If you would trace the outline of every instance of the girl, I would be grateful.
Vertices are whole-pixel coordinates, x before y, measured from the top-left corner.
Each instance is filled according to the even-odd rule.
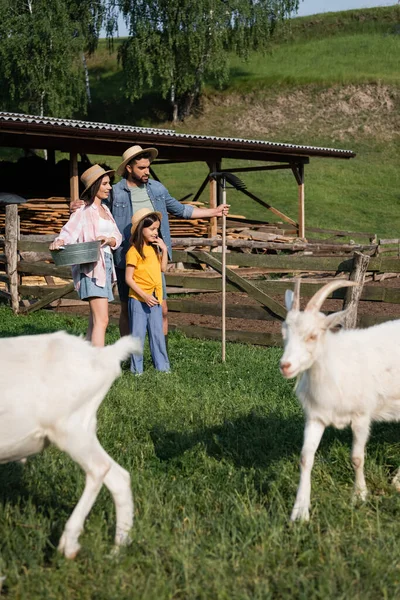
[[[168,251],[165,243],[158,235],[162,215],[148,208],[142,208],[137,211],[132,218],[131,236],[130,240],[131,246],[126,255],[126,282],[129,287],[128,307],[130,330],[132,335],[141,339],[143,345],[147,329],[149,337],[150,351],[155,368],[160,371],[168,372],[170,368],[163,329],[161,305],[163,298],[161,273],[166,270],[168,259]],[[139,376],[143,371],[143,354],[131,356],[131,371]]]
[[[76,289],[81,300],[88,300],[90,309],[89,324],[86,338],[95,346],[104,346],[106,329],[108,324],[108,303],[114,299],[112,291],[112,284],[116,279],[111,250],[118,248],[122,241],[122,237],[109,209],[101,203],[108,198],[111,189],[110,180],[110,174],[114,174],[113,170],[106,171],[99,165],[94,165],[85,171],[81,176],[81,180],[85,188],[82,195],[85,205],[74,212],[61,230],[60,234],[50,246],[50,250],[59,249],[62,245],[101,240],[100,257],[96,263],[89,263],[72,266],[72,274]]]

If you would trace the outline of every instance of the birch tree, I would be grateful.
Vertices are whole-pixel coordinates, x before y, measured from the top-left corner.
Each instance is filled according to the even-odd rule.
[[[127,80],[126,94],[132,101],[141,97],[146,89],[161,89],[163,96],[170,97],[173,120],[187,116],[200,94],[205,80],[210,77],[220,86],[227,82],[229,75],[229,59],[232,52],[246,59],[251,50],[265,50],[277,25],[298,8],[298,0],[121,0],[120,6],[129,28],[129,39],[120,47],[119,55]]]

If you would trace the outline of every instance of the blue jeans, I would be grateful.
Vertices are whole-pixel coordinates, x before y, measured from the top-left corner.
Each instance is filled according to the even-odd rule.
[[[153,363],[155,368],[160,371],[170,371],[170,366],[166,348],[165,337],[163,333],[162,314],[162,309],[160,304],[150,308],[146,303],[143,303],[129,296],[128,303],[129,321],[131,334],[135,337],[139,338],[144,345],[145,336],[148,331],[150,350]],[[131,371],[136,374],[143,373],[143,354],[141,355],[132,355],[131,360]]]

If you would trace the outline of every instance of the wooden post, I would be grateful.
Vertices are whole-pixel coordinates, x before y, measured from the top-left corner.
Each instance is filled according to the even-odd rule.
[[[304,181],[304,166],[301,162],[298,167],[299,174],[300,180],[298,187],[298,236],[301,238],[305,238],[305,204]]]
[[[210,182],[210,199],[209,204],[210,208],[217,208],[217,193],[218,195],[217,186],[217,181],[213,178]],[[217,232],[217,218],[213,216],[210,220],[209,226],[208,237],[212,237],[216,236]],[[213,162],[208,164],[210,172],[217,172],[217,162]]]
[[[17,264],[18,258],[17,250],[18,236],[18,204],[6,204],[5,229],[5,252],[7,263],[7,272],[9,279],[9,290],[11,297],[11,308],[16,315],[19,311],[18,278]]]
[[[365,274],[369,263],[370,257],[361,253],[356,251],[353,257],[353,270],[351,271],[349,279],[358,283],[359,285],[347,289],[343,306],[343,310],[349,309],[343,322],[343,326],[347,329],[355,328],[357,323],[357,317],[358,303],[362,292]]]
[[[78,169],[77,152],[71,152],[70,155],[70,200],[71,202],[79,199],[79,186],[78,173]]]

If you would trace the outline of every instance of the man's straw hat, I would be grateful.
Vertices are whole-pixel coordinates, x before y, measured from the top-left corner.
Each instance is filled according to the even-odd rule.
[[[110,175],[116,172],[113,170],[104,170],[99,164],[95,164],[84,172],[80,177],[81,181],[84,186],[84,191],[82,195],[86,193],[89,188],[101,177],[108,174]]]
[[[156,158],[158,154],[158,150],[154,148],[148,148],[144,149],[138,145],[134,145],[126,150],[123,154],[122,159],[123,159],[122,163],[118,166],[117,170],[117,174],[122,176],[124,173],[126,165],[133,159],[138,157],[142,154],[150,153],[150,163]]]
[[[133,236],[140,222],[147,216],[153,214],[157,215],[157,216],[161,223],[162,218],[162,214],[160,212],[147,208],[142,208],[135,212],[135,213],[132,218],[131,222],[132,224],[131,231],[131,235]]]

